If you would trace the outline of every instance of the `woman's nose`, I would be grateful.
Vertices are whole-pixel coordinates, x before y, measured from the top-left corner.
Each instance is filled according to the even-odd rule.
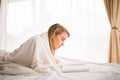
[[[64,42],[63,41],[61,45],[64,46]]]

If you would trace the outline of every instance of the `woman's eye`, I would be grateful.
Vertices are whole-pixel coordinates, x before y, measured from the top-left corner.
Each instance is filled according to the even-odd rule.
[[[64,41],[64,39],[61,40]]]

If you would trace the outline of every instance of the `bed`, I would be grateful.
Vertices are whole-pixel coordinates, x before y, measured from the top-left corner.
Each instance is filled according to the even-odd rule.
[[[55,71],[52,73],[45,73],[30,75],[10,75],[0,74],[0,80],[120,80],[120,66],[119,64],[109,63],[100,63],[90,62],[78,60],[68,59],[69,58],[60,57],[60,58],[63,63],[63,67],[61,71],[62,72],[56,71]]]

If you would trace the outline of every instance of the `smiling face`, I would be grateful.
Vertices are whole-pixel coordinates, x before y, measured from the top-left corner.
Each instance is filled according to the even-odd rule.
[[[55,51],[57,49],[64,45],[64,41],[67,39],[68,35],[67,33],[60,33],[62,34],[53,35],[52,40],[52,46]]]

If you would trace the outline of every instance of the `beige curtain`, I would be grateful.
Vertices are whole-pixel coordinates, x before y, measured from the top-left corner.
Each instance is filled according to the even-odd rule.
[[[110,38],[109,55],[108,58],[109,62],[114,63],[119,63],[120,65],[120,0],[104,0],[104,1],[106,8],[107,12],[111,27]]]

